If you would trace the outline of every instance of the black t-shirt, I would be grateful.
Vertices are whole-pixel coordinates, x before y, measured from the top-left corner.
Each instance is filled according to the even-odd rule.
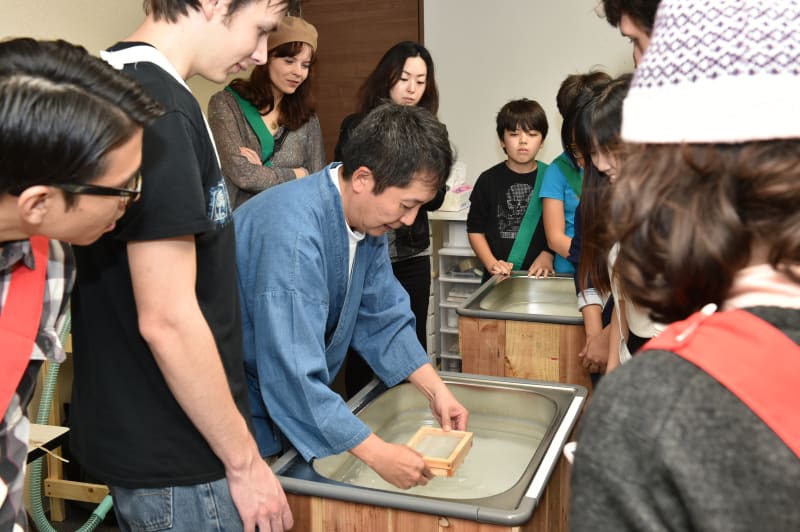
[[[470,207],[467,220],[467,233],[483,233],[492,252],[498,260],[507,260],[530,200],[541,201],[537,198],[531,198],[538,174],[538,168],[531,173],[520,174],[510,170],[504,161],[484,171],[478,178],[470,197]],[[544,250],[548,250],[543,223],[540,218],[523,263],[520,269],[527,270],[539,254]]]
[[[223,478],[225,468],[175,400],[139,331],[126,250],[127,242],[195,235],[197,260],[196,293],[202,311],[213,333],[236,404],[250,424],[242,356],[242,334],[235,261],[233,220],[221,171],[199,105],[191,93],[161,68],[145,61],[126,66],[124,72],[137,80],[146,91],[163,105],[167,113],[145,130],[142,162],[143,194],[139,202],[131,204],[115,230],[89,247],[76,247],[78,274],[73,302],[73,329],[75,373],[71,420],[71,448],[88,473],[109,484],[132,488],[195,484]],[[127,42],[111,49],[117,50],[130,46]]]

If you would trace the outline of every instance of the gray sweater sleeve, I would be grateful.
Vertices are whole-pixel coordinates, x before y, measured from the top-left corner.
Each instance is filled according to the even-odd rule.
[[[319,120],[317,115],[312,115],[308,122],[302,126],[306,131],[306,153],[307,159],[305,168],[308,170],[309,174],[315,173],[325,167],[328,163],[325,153],[322,132]]]
[[[641,354],[602,380],[581,422],[571,484],[570,531],[696,531],[741,532],[757,530],[800,530],[800,460],[747,406],[714,379],[691,363],[669,352],[649,351]],[[798,311],[779,311],[785,323],[800,323]]]
[[[280,128],[276,135],[287,137],[281,142],[276,138],[276,144],[281,146],[273,156],[271,166],[254,165],[238,152],[240,147],[246,147],[260,154],[261,146],[257,136],[247,122],[233,96],[224,90],[211,96],[208,107],[208,119],[219,154],[223,172],[229,184],[232,204],[236,207],[257,193],[275,185],[295,178],[294,168],[305,168],[310,174],[325,166],[324,146],[318,119],[315,114],[297,130],[290,131]]]

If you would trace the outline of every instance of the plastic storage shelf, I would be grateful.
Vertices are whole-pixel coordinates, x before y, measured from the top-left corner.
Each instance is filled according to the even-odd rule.
[[[469,244],[466,229],[466,210],[451,213],[435,212],[428,215],[434,225],[438,226],[434,234],[434,254],[438,274],[435,284],[435,334],[434,343],[440,366],[443,371],[461,372],[461,356],[459,350],[459,336],[457,308],[469,298],[472,293],[480,287],[481,277],[480,264]]]

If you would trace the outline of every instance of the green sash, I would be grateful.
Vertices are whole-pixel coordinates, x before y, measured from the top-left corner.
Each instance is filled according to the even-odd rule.
[[[245,118],[255,133],[259,140],[261,147],[261,161],[264,166],[271,166],[271,158],[274,152],[274,138],[265,124],[259,111],[253,104],[242,97],[232,88],[229,86],[224,89],[229,91],[235,98]]]
[[[525,213],[520,225],[519,229],[508,258],[508,261],[514,264],[513,270],[519,270],[525,259],[537,226],[541,218],[542,210],[542,203],[539,197],[545,171],[548,165],[542,162],[537,160],[537,171],[535,184]]]
[[[570,187],[579,199],[581,197],[583,176],[582,170],[575,167],[569,158],[565,153],[561,153],[553,162],[561,171]]]

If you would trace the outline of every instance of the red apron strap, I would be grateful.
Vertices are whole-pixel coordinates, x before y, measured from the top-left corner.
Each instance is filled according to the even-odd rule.
[[[39,329],[43,307],[43,300],[48,263],[49,239],[40,236],[30,238],[36,268],[32,271],[20,261],[13,270],[5,301],[0,318],[0,344],[2,348],[0,359],[0,416],[4,415],[14,393],[28,364]]]
[[[773,326],[750,313],[742,310],[713,313],[709,316],[698,313],[681,322],[674,323],[642,348],[671,351],[696,365],[718,381],[734,394],[770,427],[796,455],[800,457],[800,417],[798,413],[800,402],[797,387],[800,382],[800,346]]]

